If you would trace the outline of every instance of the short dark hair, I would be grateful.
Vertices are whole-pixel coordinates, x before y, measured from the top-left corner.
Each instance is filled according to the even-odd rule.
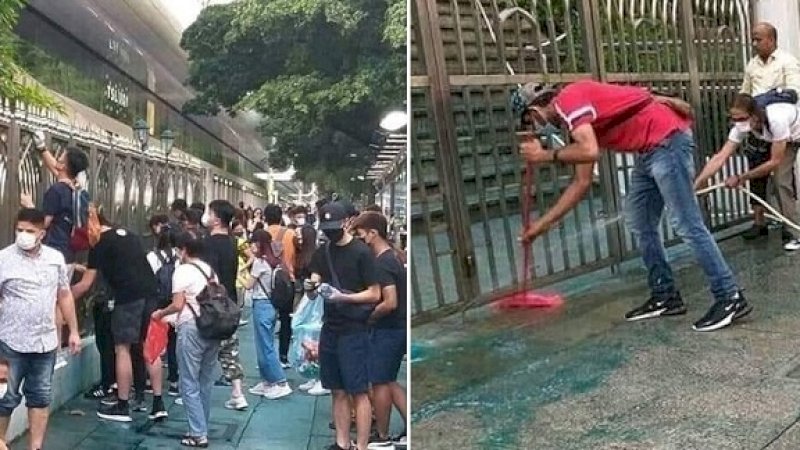
[[[296,206],[291,209],[289,214],[291,215],[304,214],[308,214],[308,209],[303,205],[299,205],[297,206]]]
[[[151,229],[160,224],[162,225],[167,224],[169,223],[169,219],[167,215],[163,214],[158,214],[151,216],[151,217],[148,222],[148,225]]]
[[[375,212],[382,213],[382,209],[379,205],[375,204],[371,204],[364,208],[364,212]]]
[[[66,170],[69,177],[74,178],[81,172],[87,169],[89,165],[89,161],[87,156],[81,149],[74,147],[68,147],[66,151]]]
[[[205,250],[205,246],[203,240],[197,238],[192,234],[188,232],[181,232],[175,239],[176,247],[185,251],[189,257],[197,258],[203,256]]]
[[[230,224],[233,219],[235,215],[235,209],[233,205],[226,200],[215,200],[208,204],[208,208],[213,211],[215,216],[220,219],[221,223],[224,228],[229,228]]]
[[[194,208],[190,208],[185,211],[185,216],[186,220],[189,224],[196,225],[201,223],[203,212]]]
[[[280,206],[275,204],[269,204],[264,207],[263,215],[264,219],[268,225],[277,225],[281,224],[283,216],[283,212]]]
[[[382,239],[387,240],[388,236],[387,229],[388,231],[388,222],[385,216],[378,212],[366,212],[359,215],[351,226],[352,229],[375,230]]]
[[[34,208],[21,208],[17,215],[16,223],[25,222],[30,223],[39,228],[44,228],[45,220],[45,216],[44,212]]]
[[[185,199],[177,198],[172,203],[170,209],[173,211],[178,211],[185,212],[187,208],[187,203]]]
[[[206,208],[205,204],[201,202],[193,202],[190,206],[190,208],[196,209],[202,211],[200,212],[205,212],[205,208]]]

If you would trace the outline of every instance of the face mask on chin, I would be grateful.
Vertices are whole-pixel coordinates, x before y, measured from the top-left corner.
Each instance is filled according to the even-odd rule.
[[[752,129],[751,125],[749,121],[740,121],[734,123],[734,126],[738,132],[743,133],[748,133],[752,131]]]

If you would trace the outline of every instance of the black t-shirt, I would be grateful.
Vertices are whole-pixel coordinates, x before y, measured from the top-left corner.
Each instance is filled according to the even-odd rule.
[[[376,269],[375,258],[368,246],[358,239],[354,239],[345,246],[330,244],[330,251],[332,264],[336,271],[340,284],[339,288],[349,292],[356,293],[366,290],[370,285],[379,284]],[[358,331],[366,329],[366,323],[360,323],[344,317],[339,309],[339,304],[332,302],[326,302],[324,308],[323,324],[331,330],[340,332],[347,331]],[[323,282],[335,285],[327,264],[325,246],[321,246],[316,250],[311,259],[310,272],[319,274]]]
[[[69,252],[69,243],[72,230],[73,214],[73,191],[71,187],[65,183],[61,182],[57,182],[47,189],[43,197],[43,212],[48,216],[52,216],[52,221],[48,229],[43,243],[54,248],[66,256]]]
[[[124,229],[116,228],[103,232],[97,245],[89,251],[88,268],[98,271],[104,278],[113,292],[115,302],[122,304],[141,299],[152,299],[157,296],[158,286],[156,278],[149,264],[140,237]]]
[[[234,239],[228,235],[212,235],[204,238],[206,255],[204,259],[214,271],[216,273],[221,284],[225,286],[231,299],[237,302],[236,281],[236,276],[238,268],[237,248]]]
[[[377,257],[377,269],[379,282],[382,288],[388,286],[394,285],[396,287],[397,301],[397,305],[396,309],[386,316],[381,318],[374,324],[374,328],[406,328],[407,294],[406,275],[406,271],[404,267],[393,250],[389,249]]]

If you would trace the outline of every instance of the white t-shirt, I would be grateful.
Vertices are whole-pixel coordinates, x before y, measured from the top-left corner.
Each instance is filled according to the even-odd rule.
[[[155,250],[148,253],[146,258],[152,269],[155,274],[162,266],[161,261],[157,255]],[[176,262],[176,267],[181,264],[177,256],[177,252],[174,248],[172,252],[172,257]],[[161,257],[165,260],[169,259],[168,253],[160,249]]]
[[[765,126],[761,133],[753,131],[754,136],[762,140],[769,142],[783,141],[800,142],[800,106],[786,103],[777,103],[766,106],[766,113],[770,126],[769,131]],[[734,126],[729,133],[728,140],[735,143],[740,144],[745,138],[747,133],[739,132]]]
[[[251,270],[251,276],[256,277],[263,273],[253,287],[252,299],[269,299],[271,292],[272,271],[274,271],[267,261],[261,258],[256,258],[253,263]],[[261,285],[269,291],[265,293]]]
[[[183,292],[186,297],[186,303],[182,311],[177,315],[176,326],[191,320],[194,320],[194,316],[189,308],[191,306],[198,315],[200,314],[199,306],[196,300],[197,295],[199,295],[207,285],[207,275],[211,275],[212,269],[204,262],[195,259],[194,263],[198,265],[203,270],[203,274],[196,266],[187,263],[176,267],[173,277],[173,294]]]

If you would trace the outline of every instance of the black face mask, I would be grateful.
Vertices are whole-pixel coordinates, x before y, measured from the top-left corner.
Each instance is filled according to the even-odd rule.
[[[234,232],[233,234],[237,237],[243,237],[244,235],[244,233],[242,232]]]
[[[343,238],[344,234],[344,230],[342,229],[338,229],[334,230],[322,230],[325,235],[331,242],[336,243],[340,241]]]

